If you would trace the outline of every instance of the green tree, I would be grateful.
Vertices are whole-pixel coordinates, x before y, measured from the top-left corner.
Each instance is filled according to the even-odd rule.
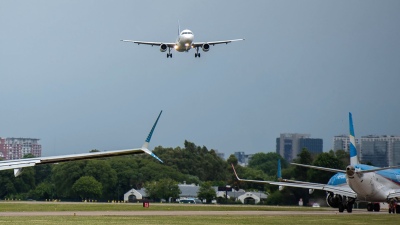
[[[57,197],[60,198],[71,198],[73,195],[72,187],[75,182],[84,175],[83,169],[86,166],[87,160],[82,160],[84,161],[78,161],[56,164],[58,165],[53,165],[52,176],[52,180],[54,183]]]
[[[116,197],[117,191],[117,185],[116,187],[117,181],[117,174],[115,170],[110,166],[109,160],[97,160],[91,159],[93,160],[88,160],[86,166],[85,166],[83,171],[85,176],[90,176],[94,178],[99,182],[102,184],[102,195],[98,197],[100,197],[105,200],[108,199],[112,199]]]
[[[91,199],[95,199],[101,196],[102,194],[102,184],[99,182],[94,178],[90,176],[83,176],[77,180],[72,187],[73,192],[77,195],[82,199],[88,198]]]
[[[335,154],[338,159],[342,162],[343,168],[340,169],[345,169],[346,166],[350,165],[350,157],[349,152],[348,152],[344,150],[338,150],[334,152],[336,153]]]
[[[261,170],[265,173],[270,176],[276,176],[277,174],[278,163],[278,159],[280,159],[282,168],[286,168],[287,166],[287,162],[278,154],[273,152],[265,153],[260,152],[262,153],[257,153],[253,155],[249,163],[248,167]]]
[[[311,153],[305,148],[304,147],[300,153],[299,153],[297,157],[294,161],[296,163],[310,165],[312,164],[313,160]],[[302,181],[308,181],[307,173],[308,169],[308,168],[300,166],[296,166],[293,172],[294,172],[294,179],[296,179]]]
[[[326,152],[319,154],[312,164],[315,166],[324,167],[337,169],[341,169],[344,167],[342,161],[336,157],[333,151],[329,151],[331,152]],[[318,183],[327,183],[334,173],[330,173],[325,171],[310,169],[308,172],[308,174],[310,181]]]
[[[155,199],[162,199],[169,200],[169,198],[175,199],[179,197],[179,195],[181,192],[180,190],[177,182],[173,180],[168,178],[164,178],[156,182],[154,181],[145,183],[146,193],[150,198]]]
[[[231,154],[227,160],[227,161],[229,165],[233,164],[235,167],[238,163],[238,160],[235,155]]]
[[[210,182],[203,182],[200,186],[198,193],[198,198],[202,200],[204,200],[205,199],[207,203],[211,203],[212,200],[216,198],[216,192],[214,188],[212,187],[212,183]]]
[[[175,169],[181,173],[193,176],[198,177],[200,181],[225,181],[228,176],[226,168],[227,168],[227,162],[220,158],[213,149],[209,150],[204,146],[203,147],[197,146],[193,143],[185,140],[184,144],[184,148],[176,147],[178,148],[163,148],[160,146],[155,148],[153,152],[161,158],[167,166]]]
[[[43,182],[36,186],[36,188],[30,192],[30,196],[35,199],[53,199],[55,195],[55,189],[54,184],[48,181],[44,182]]]

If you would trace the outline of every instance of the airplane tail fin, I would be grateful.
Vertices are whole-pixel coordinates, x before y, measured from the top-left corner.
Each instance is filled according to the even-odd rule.
[[[350,136],[349,134],[350,142],[349,146],[350,154],[350,164],[354,166],[354,165],[359,164],[359,159],[358,161],[357,153],[355,137],[354,128],[353,124],[352,115],[350,111],[349,114],[349,120]]]
[[[277,176],[278,180],[281,181],[282,180],[281,169],[281,162],[279,158],[278,161]]]
[[[180,34],[180,23],[178,19],[178,37]]]
[[[146,152],[148,154],[155,158],[162,163],[164,162],[152,152],[153,151],[148,150],[148,147],[153,133],[160,117],[162,113],[162,109],[158,116],[145,142],[142,147],[142,150]]]

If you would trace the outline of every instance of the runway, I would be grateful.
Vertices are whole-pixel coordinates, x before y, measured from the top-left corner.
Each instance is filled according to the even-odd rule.
[[[341,215],[364,214],[373,214],[378,215],[387,214],[387,212],[374,212],[372,213],[365,210],[355,210],[351,213],[340,213],[337,211],[75,211],[67,211],[45,212],[0,212],[0,216],[14,216],[18,217],[23,216],[193,216],[206,215],[210,216],[215,215],[267,215],[265,216],[272,215],[270,216],[279,215]]]

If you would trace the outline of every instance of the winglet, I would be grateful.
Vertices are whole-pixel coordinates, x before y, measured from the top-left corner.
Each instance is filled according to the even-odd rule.
[[[350,133],[349,137],[350,141],[349,147],[350,153],[350,164],[354,166],[354,165],[359,164],[356,147],[355,135],[353,123],[352,117],[352,113],[350,111],[349,114],[349,125]]]
[[[157,124],[162,113],[162,109],[158,116],[148,136],[145,142],[142,147],[142,150],[145,151],[145,152],[158,160],[163,163],[163,161],[159,158],[152,152],[149,150],[148,149],[149,143],[151,139],[153,133]]]
[[[282,180],[281,169],[281,162],[279,158],[278,161],[277,176],[278,180]]]
[[[235,175],[237,179],[237,180],[241,181],[241,180],[238,176],[233,164],[231,164],[232,167]]]

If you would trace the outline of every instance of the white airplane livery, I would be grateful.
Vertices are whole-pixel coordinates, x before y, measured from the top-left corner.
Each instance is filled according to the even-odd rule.
[[[236,176],[239,181],[263,183],[274,185],[279,185],[281,190],[284,186],[292,187],[296,187],[309,189],[311,194],[315,190],[325,190],[327,194],[326,200],[328,205],[334,208],[338,208],[340,212],[346,211],[350,213],[353,208],[354,201],[367,202],[367,211],[380,211],[380,202],[384,202],[389,203],[389,213],[400,213],[400,183],[400,171],[399,166],[385,167],[375,167],[359,163],[355,142],[354,127],[351,113],[349,113],[350,137],[350,165],[344,170],[307,165],[292,163],[293,165],[305,167],[337,173],[325,184],[280,179],[281,182],[240,179],[234,170]]]
[[[14,169],[14,174],[16,177],[21,174],[23,167],[29,167],[42,164],[49,164],[63,162],[90,159],[117,156],[135,154],[141,154],[145,153],[150,155],[158,160],[158,161],[163,162],[162,160],[155,155],[152,151],[148,150],[148,146],[155,128],[162,113],[162,110],[156,120],[145,142],[141,148],[120,150],[107,151],[103,152],[98,152],[78,154],[64,155],[47,157],[29,158],[20,159],[14,160],[8,160],[0,161],[0,170]]]
[[[192,48],[196,50],[195,56],[196,58],[202,56],[199,52],[200,47],[204,52],[209,52],[211,44],[213,46],[219,44],[227,44],[232,42],[244,40],[245,39],[238,39],[218,41],[202,42],[194,42],[194,35],[192,31],[187,29],[180,31],[180,27],[178,27],[178,37],[174,43],[154,42],[139,41],[129,40],[120,40],[126,42],[131,42],[139,45],[142,44],[144,45],[159,46],[161,52],[165,52],[168,50],[167,54],[167,58],[172,58],[171,49],[175,49],[178,52],[187,52]]]

